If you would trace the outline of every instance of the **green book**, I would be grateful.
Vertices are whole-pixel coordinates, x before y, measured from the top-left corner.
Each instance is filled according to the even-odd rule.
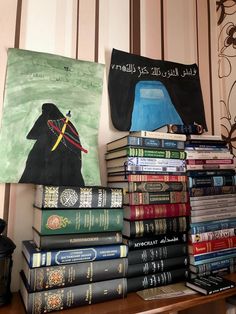
[[[86,233],[114,231],[121,231],[123,226],[123,208],[117,209],[60,209],[60,211],[56,209],[55,210],[49,209],[43,209],[34,208],[34,217],[33,226],[37,231],[43,235],[61,234]]]

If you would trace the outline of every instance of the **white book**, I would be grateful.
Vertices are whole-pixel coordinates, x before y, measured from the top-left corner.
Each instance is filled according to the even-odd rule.
[[[169,139],[179,141],[186,141],[186,135],[184,134],[179,134],[167,133],[155,131],[148,131],[142,130],[140,131],[134,131],[130,132],[131,137],[132,136],[145,137],[150,138],[165,139]]]
[[[223,206],[225,207],[215,208],[208,209],[208,207],[205,208],[205,210],[195,210],[191,209],[191,217],[196,217],[210,215],[218,214],[222,213],[226,213],[230,211],[235,211],[236,213],[236,206]]]
[[[221,152],[198,151],[186,151],[186,159],[232,159],[233,157],[233,156],[229,151],[223,152],[225,151]]]
[[[209,215],[194,217],[190,217],[190,222],[193,223],[203,222],[207,221],[211,221],[225,219],[236,217],[236,211],[232,212],[232,211],[230,212],[220,213],[216,213]]]

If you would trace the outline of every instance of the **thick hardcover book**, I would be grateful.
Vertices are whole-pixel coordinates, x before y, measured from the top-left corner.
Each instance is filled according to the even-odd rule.
[[[156,247],[148,249],[142,249],[138,250],[130,251],[128,255],[128,261],[129,265],[136,264],[144,263],[148,262],[170,258],[173,258],[179,256],[186,256],[188,253],[187,249],[187,245],[184,243],[180,243],[182,244],[172,244],[164,246]]]
[[[185,232],[180,232],[176,233],[170,233],[151,237],[133,238],[127,238],[123,237],[123,243],[127,245],[129,250],[135,250],[143,248],[150,248],[158,246],[163,246],[171,244],[175,244],[186,243],[187,241],[187,233]]]
[[[178,257],[170,258],[158,260],[155,260],[151,262],[147,262],[143,263],[130,265],[128,268],[127,276],[128,278],[132,277],[136,277],[144,275],[155,274],[161,272],[167,271],[173,269],[184,267],[187,267],[188,261],[188,257],[186,256],[180,256]]]
[[[148,138],[144,137],[140,137],[129,135],[126,136],[118,139],[111,142],[107,143],[107,151],[109,151],[126,146],[137,146],[147,148],[145,147],[152,148],[175,149],[178,149],[183,150],[185,146],[185,142],[182,140],[179,141],[171,139]]]
[[[188,192],[184,191],[180,191],[180,192],[176,191],[172,191],[170,192],[136,192],[126,193],[124,196],[124,204],[135,205],[155,204],[176,203],[187,203],[189,198]]]
[[[122,181],[124,182],[108,182],[108,186],[111,187],[118,187],[122,188],[124,193],[133,192],[151,192],[180,191],[186,191],[187,189],[187,183],[185,182],[160,182],[156,181],[150,182],[126,182]]]
[[[127,292],[127,279],[123,278],[108,280],[97,282],[73,286],[69,287],[59,288],[37,292],[33,292],[28,289],[23,279],[21,277],[20,284],[20,293],[27,313],[32,314],[41,314],[53,311],[59,310],[102,302],[114,299],[118,299],[126,297]]]
[[[123,209],[63,209],[59,210],[55,209],[42,209],[34,208],[33,228],[37,231],[43,235],[51,235],[62,234],[103,232],[116,231],[121,231],[123,223]]]
[[[226,249],[212,252],[203,254],[195,255],[189,254],[189,261],[191,265],[199,265],[204,264],[210,262],[222,260],[229,258],[233,258],[236,257],[236,248],[229,248],[231,249]]]
[[[124,258],[108,260],[81,263],[67,264],[59,266],[44,267],[34,268],[30,268],[25,258],[23,257],[22,269],[26,278],[28,287],[32,291],[39,291],[82,284],[113,279],[126,277],[128,268],[128,262],[127,258]]]
[[[182,141],[186,141],[186,135],[184,134],[175,134],[162,132],[154,131],[150,131],[143,130],[139,131],[134,131],[130,133],[133,136],[143,137],[150,138],[167,139],[177,140]]]
[[[133,292],[145,289],[152,288],[159,286],[162,286],[185,280],[188,274],[188,271],[184,268],[180,268],[178,269],[170,270],[170,271],[153,274],[151,275],[137,277],[129,278],[128,277],[127,281],[128,293]]]
[[[186,164],[189,165],[219,165],[223,164],[226,165],[230,164],[230,165],[234,163],[233,158],[232,160],[232,156],[230,159],[190,159],[186,160]]]
[[[186,175],[181,175],[161,174],[125,174],[125,173],[121,175],[108,175],[108,182],[117,182],[121,181],[136,182],[157,182],[155,181],[162,182],[187,182],[188,178]]]
[[[189,134],[202,134],[203,132],[204,131],[202,126],[197,124],[182,124],[184,125],[178,124],[167,124],[157,129],[155,129],[155,131],[162,132],[184,134],[188,135]]]
[[[221,229],[213,231],[206,232],[193,234],[189,234],[189,239],[191,243],[196,243],[204,241],[208,241],[217,239],[228,238],[234,236],[235,236],[235,228],[231,228],[227,229]]]
[[[192,243],[192,244],[188,246],[188,249],[189,253],[194,255],[203,254],[210,252],[236,247],[236,236],[233,236],[233,237],[218,239],[196,243]]]
[[[182,232],[186,232],[188,229],[188,217],[184,216],[182,217],[175,217],[156,219],[133,221],[124,220],[122,234],[126,237],[130,238],[135,237],[135,238],[144,237],[148,237],[148,236],[152,237],[157,235],[173,233]]]
[[[114,189],[107,187],[97,187],[93,186],[89,187],[78,187],[56,186],[47,186],[37,185],[36,190],[34,204],[40,208],[105,208],[118,208],[122,207],[123,198],[122,189]]]
[[[75,263],[96,261],[99,260],[114,259],[126,257],[128,252],[128,248],[125,244],[119,245],[111,245],[94,247],[80,248],[75,249],[53,250],[42,250],[38,249],[33,241],[22,241],[22,251],[28,263],[31,268],[46,266],[62,265]]]
[[[125,165],[128,166],[161,166],[166,167],[170,166],[175,167],[181,167],[185,166],[185,160],[177,159],[157,158],[149,157],[151,158],[145,157],[131,157],[127,156],[129,157],[123,157],[107,160],[106,164],[107,168],[118,167]]]
[[[236,193],[236,186],[218,186],[216,187],[207,187],[195,188],[191,188],[189,189],[189,193],[190,197],[201,196],[213,195],[226,194],[231,194]]]
[[[121,149],[113,150],[115,151],[107,152],[105,155],[105,159],[108,160],[116,158],[128,156],[133,157],[147,157],[162,158],[181,159],[185,159],[186,155],[185,151],[177,150],[173,150],[155,149],[151,149],[138,147],[134,147],[128,146],[130,147],[125,147]]]
[[[188,216],[190,212],[190,207],[189,203],[178,203],[176,204],[164,204],[140,205],[136,205],[124,206],[124,219],[133,220],[142,220],[160,218],[171,217],[184,216]]]
[[[216,187],[227,186],[236,185],[236,175],[232,175],[234,176],[216,176],[198,177],[189,177],[188,183],[189,181],[189,188],[208,187]]]
[[[45,250],[56,249],[64,249],[73,248],[97,246],[116,244],[122,243],[122,232],[109,232],[89,233],[83,234],[79,233],[71,234],[49,235],[40,235],[37,231],[33,229],[33,240],[38,248]]]
[[[118,167],[107,168],[107,172],[109,173],[113,173],[117,172],[124,171],[128,174],[127,175],[130,173],[138,174],[139,173],[148,173],[157,174],[161,173],[164,174],[168,173],[172,174],[176,173],[177,174],[181,174],[185,173],[186,169],[186,166],[184,165],[180,166],[176,166],[170,165],[171,166],[165,165],[152,165],[154,166],[148,165],[130,165],[125,164],[125,165]]]
[[[152,182],[128,182],[128,191],[131,192],[149,192],[176,191],[186,191],[187,187],[187,186],[186,182],[162,182],[154,181]]]
[[[189,265],[189,270],[194,273],[197,274],[209,271],[213,271],[218,269],[227,268],[229,267],[230,268],[234,265],[236,264],[236,259],[234,258],[227,258],[227,259],[216,261],[210,262],[208,263],[195,266],[193,265]]]
[[[211,275],[209,276],[201,276],[200,278],[188,279],[187,278],[186,285],[186,286],[205,295],[208,295],[234,288],[236,284],[232,281],[216,275]]]
[[[196,223],[190,224],[190,234],[197,234],[205,232],[212,232],[217,231],[223,229],[227,229],[236,228],[236,219],[221,219],[223,220],[213,221],[215,220],[208,222]]]
[[[217,140],[218,141],[222,141],[222,136],[220,135],[211,135],[203,134],[199,135],[195,134],[191,134],[187,136],[187,139],[190,140],[201,140],[202,142],[209,141],[213,141]]]

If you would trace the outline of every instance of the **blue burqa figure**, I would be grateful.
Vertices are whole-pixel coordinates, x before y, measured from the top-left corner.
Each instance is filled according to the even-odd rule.
[[[176,110],[172,102],[168,92],[166,88],[162,82],[158,81],[139,81],[136,85],[135,90],[135,94],[130,131],[134,131],[145,130],[151,131],[162,126],[166,124],[179,124],[183,125],[183,122]]]

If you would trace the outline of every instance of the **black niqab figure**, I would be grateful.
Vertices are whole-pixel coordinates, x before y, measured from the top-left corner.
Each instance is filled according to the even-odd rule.
[[[73,125],[69,120],[70,111],[66,117],[62,114],[55,104],[51,103],[44,103],[42,106],[42,113],[37,120],[28,134],[26,139],[35,140],[36,141],[27,158],[25,169],[18,183],[29,183],[59,186],[59,185],[76,186],[84,186],[84,180],[81,171],[82,164],[81,155],[81,151],[88,153],[81,145],[78,133]]]

